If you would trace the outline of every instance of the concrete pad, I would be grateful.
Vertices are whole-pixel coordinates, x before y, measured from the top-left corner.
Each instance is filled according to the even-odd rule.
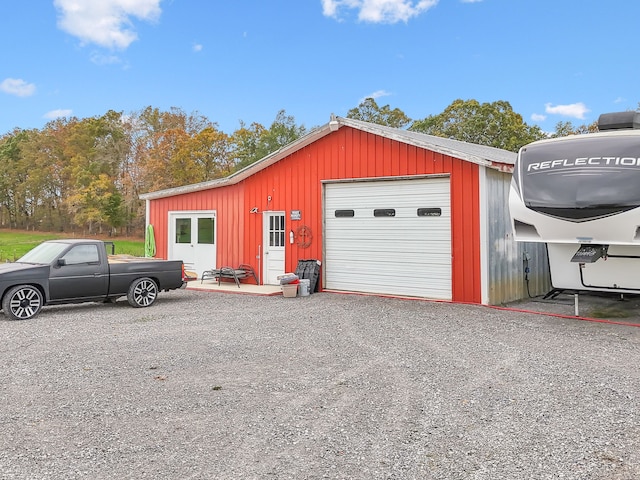
[[[236,285],[234,281],[222,281],[219,286],[217,280],[205,280],[202,282],[199,280],[192,281],[188,283],[186,288],[189,290],[212,291],[228,293],[271,296],[272,295],[282,295],[282,290],[280,285],[258,285],[240,282],[240,286]]]

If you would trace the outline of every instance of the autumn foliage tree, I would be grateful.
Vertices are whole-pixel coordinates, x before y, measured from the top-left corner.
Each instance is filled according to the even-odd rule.
[[[10,228],[84,232],[88,234],[109,232],[130,234],[141,232],[144,226],[144,204],[138,199],[141,193],[206,181],[227,176],[236,170],[252,163],[305,134],[305,128],[296,124],[294,118],[280,110],[269,129],[255,123],[248,128],[243,125],[232,136],[220,131],[215,123],[197,113],[188,114],[176,107],[166,111],[148,107],[140,111],[126,115],[121,112],[110,111],[99,117],[58,119],[49,123],[41,130],[15,130],[0,137],[0,227]]]
[[[145,210],[140,194],[224,177],[257,161],[304,135],[308,131],[282,109],[268,128],[258,123],[244,124],[230,135],[219,130],[218,125],[196,112],[188,114],[177,107],[164,111],[150,106],[133,113],[110,111],[101,116],[79,119],[74,117],[52,120],[41,129],[23,130],[17,128],[0,137],[0,227],[69,232],[139,234],[144,229]],[[546,135],[536,126],[527,125],[507,102],[480,103],[474,100],[456,100],[440,114],[413,121],[402,110],[385,105],[380,107],[373,98],[367,98],[346,115],[351,118],[397,128],[409,126],[410,130],[516,151],[520,146],[540,138],[593,131],[594,125],[574,127],[570,122],[558,123],[555,134]]]

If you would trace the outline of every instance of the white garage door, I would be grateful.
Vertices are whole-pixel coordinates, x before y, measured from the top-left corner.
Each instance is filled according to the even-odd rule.
[[[420,178],[421,179],[330,183],[325,184],[325,265],[324,274],[326,289],[421,297],[451,300],[451,238],[450,177]]]

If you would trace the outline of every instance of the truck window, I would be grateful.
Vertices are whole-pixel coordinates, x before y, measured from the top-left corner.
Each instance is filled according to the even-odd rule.
[[[98,252],[97,245],[77,245],[73,247],[61,258],[65,260],[66,264],[69,265],[91,263],[99,263],[100,259]]]
[[[67,248],[67,244],[55,242],[44,242],[28,252],[17,261],[23,263],[49,264],[53,261]]]

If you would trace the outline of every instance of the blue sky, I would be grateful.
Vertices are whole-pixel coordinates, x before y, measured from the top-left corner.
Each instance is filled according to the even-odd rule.
[[[268,128],[280,109],[308,128],[327,123],[332,112],[343,117],[366,97],[374,97],[379,104],[401,109],[413,120],[440,113],[456,98],[491,102],[504,99],[530,123],[552,132],[557,121],[570,121],[577,125],[594,121],[600,113],[636,109],[640,100],[640,68],[637,27],[640,3],[634,0],[132,0],[5,0],[0,21],[0,135],[18,128],[41,128],[50,120],[61,116],[92,117],[114,110],[129,113],[150,106],[165,110],[176,106],[188,113],[197,112],[216,122],[221,130],[231,134],[241,123],[259,122]]]

